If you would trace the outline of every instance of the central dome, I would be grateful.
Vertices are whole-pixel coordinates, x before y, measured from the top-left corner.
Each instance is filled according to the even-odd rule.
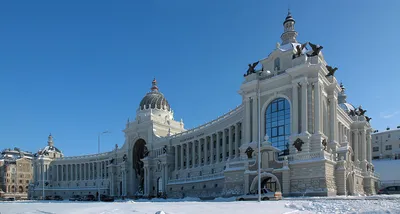
[[[155,78],[152,82],[152,84],[151,91],[146,94],[143,98],[140,103],[140,110],[149,109],[147,108],[156,109],[161,109],[165,110],[170,111],[170,106],[168,102],[162,93],[159,92],[156,79]]]

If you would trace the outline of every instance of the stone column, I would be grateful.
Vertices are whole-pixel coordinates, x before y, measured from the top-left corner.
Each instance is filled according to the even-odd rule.
[[[192,168],[196,167],[195,166],[195,162],[196,164],[195,159],[195,141],[192,141]]]
[[[204,147],[203,151],[204,161],[204,165],[207,165],[207,156],[208,158],[207,151],[207,135],[204,139],[204,145],[203,149]]]
[[[250,125],[251,127],[250,123],[251,119],[250,121],[251,114],[250,99],[248,98],[244,98],[245,106],[245,115],[244,119],[245,125],[241,127],[246,129],[242,132],[244,135],[244,142],[248,143],[249,142],[250,142],[251,137],[249,136],[253,133],[251,133]],[[217,156],[217,162],[219,162],[219,153]],[[217,149],[219,144],[219,139],[218,138],[217,142],[218,140]]]
[[[175,171],[179,170],[178,169],[178,145],[173,146],[175,147]]]
[[[252,141],[257,141],[258,137],[258,99],[256,94],[253,99],[253,104],[252,104],[253,109],[252,116],[253,120],[252,121]],[[226,153],[225,156],[223,157],[226,157]]]
[[[372,163],[372,149],[371,140],[371,136],[370,132],[368,132],[367,139],[368,144],[367,145],[368,150],[367,159],[369,163]]]
[[[305,80],[301,82],[301,95],[302,93],[301,102],[301,129],[302,133],[307,133],[308,131],[308,119],[307,114],[308,116],[307,107],[307,88],[308,82]]]
[[[216,147],[216,163],[219,163],[220,161],[220,143],[221,133],[219,132],[215,133],[217,134]]]
[[[291,111],[292,119],[292,130],[293,134],[298,134],[298,127],[299,122],[298,115],[299,111],[298,110],[298,84],[297,82],[293,82],[292,87],[292,95],[293,99],[292,106],[292,113]]]
[[[210,139],[210,164],[214,164],[214,147],[215,135],[213,134],[211,134]]]
[[[201,164],[201,140],[200,139],[196,141],[198,141],[198,165],[200,168]]]
[[[186,169],[190,168],[189,167],[189,163],[190,159],[189,156],[190,158],[189,151],[189,142],[187,142],[186,145]]]
[[[235,158],[238,158],[239,156],[239,142],[238,144],[239,140],[239,125],[237,122],[235,125],[235,140],[234,144],[235,143],[234,147],[235,153]]]
[[[362,151],[361,155],[361,158],[364,163],[366,160],[366,132],[367,131],[363,130],[361,132],[361,149],[362,147],[361,153]]]
[[[222,161],[225,161],[226,159],[226,131],[227,130],[223,129],[223,133],[222,146]]]
[[[228,144],[229,142],[228,146],[229,152],[229,157],[227,158],[231,159],[233,155],[232,152],[233,154],[232,149],[233,151],[232,147],[233,143],[233,139],[232,126],[229,126],[229,134],[228,132],[229,136],[229,140]]]
[[[358,164],[357,164],[359,160],[358,155],[359,140],[358,139],[359,132],[356,128],[356,130],[354,130],[354,143],[353,141],[354,149],[354,161],[358,167]]]
[[[180,146],[181,154],[180,163],[181,161],[180,165],[180,169],[183,170],[184,168],[184,152],[183,145],[185,144],[181,144]]]
[[[59,179],[59,175],[58,171],[59,169],[59,165],[55,165],[56,167],[56,180],[58,183]]]
[[[329,96],[330,102],[330,129],[331,127],[330,134],[330,141],[333,142],[337,142],[337,121],[336,113],[337,101],[337,97],[335,91],[334,94]]]

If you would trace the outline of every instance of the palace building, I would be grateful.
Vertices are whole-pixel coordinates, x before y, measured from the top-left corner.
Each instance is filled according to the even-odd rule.
[[[334,76],[336,69],[328,65],[323,56],[322,46],[298,42],[294,19],[289,12],[283,23],[283,31],[280,42],[268,57],[250,65],[239,91],[242,101],[239,106],[214,120],[189,130],[185,130],[183,121],[175,120],[173,111],[165,96],[161,92],[155,79],[150,90],[144,97],[137,108],[135,121],[127,121],[124,131],[125,141],[122,147],[103,153],[83,156],[65,157],[55,148],[50,136],[48,146],[37,154],[34,164],[35,181],[31,197],[54,195],[65,197],[72,195],[105,194],[128,197],[143,196],[150,197],[164,195],[170,198],[191,197],[206,198],[232,196],[249,193],[257,189],[258,175],[258,149],[261,154],[261,185],[280,192],[285,196],[311,195],[318,196],[375,194],[379,177],[373,170],[371,145],[371,126],[364,110],[347,103],[345,89]]]

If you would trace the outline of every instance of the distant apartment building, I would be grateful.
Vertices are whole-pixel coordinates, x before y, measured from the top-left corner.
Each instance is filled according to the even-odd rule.
[[[5,149],[1,152],[0,157],[0,197],[7,198],[26,199],[28,194],[29,185],[33,178],[33,167],[32,163],[33,155],[32,153],[22,151],[17,148],[12,149]]]
[[[371,134],[372,140],[372,153],[373,159],[400,159],[400,127],[399,125],[396,129],[392,129],[388,128],[384,131],[380,131],[380,133],[377,129],[375,132]]]

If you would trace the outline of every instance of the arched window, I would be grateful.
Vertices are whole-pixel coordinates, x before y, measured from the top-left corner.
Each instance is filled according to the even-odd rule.
[[[289,155],[289,137],[291,132],[290,123],[291,125],[290,118],[290,106],[289,101],[283,98],[279,98],[272,101],[268,106],[265,113],[266,120],[266,132],[269,137],[269,139],[273,146],[278,148],[282,151],[280,155]]]
[[[163,191],[163,186],[162,179],[160,176],[157,181],[157,185],[158,193],[162,193]],[[190,175],[189,173],[188,175]]]
[[[276,58],[274,61],[274,69],[275,71],[279,71],[280,69],[280,58]]]

